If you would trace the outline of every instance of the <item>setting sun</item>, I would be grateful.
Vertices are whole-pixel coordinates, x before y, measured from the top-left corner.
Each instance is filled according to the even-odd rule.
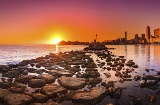
[[[58,44],[61,40],[59,38],[55,38],[53,41],[53,44]]]

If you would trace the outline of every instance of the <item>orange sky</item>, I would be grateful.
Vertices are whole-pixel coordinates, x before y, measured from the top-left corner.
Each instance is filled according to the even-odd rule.
[[[129,2],[126,0],[102,0],[101,2],[98,0],[55,0],[54,1],[50,0],[28,0],[26,1],[18,0],[15,2],[11,0],[6,1],[0,1],[0,44],[50,44],[54,38],[59,37],[63,40],[80,41],[92,41],[95,37],[96,34],[98,34],[98,41],[110,40],[122,37],[124,37],[124,32],[127,31],[128,33],[128,39],[133,38],[135,34],[141,34],[145,33],[146,26],[150,25],[152,33],[155,28],[159,28],[160,24],[158,24],[160,18],[160,14],[158,14],[160,7],[155,5],[159,4],[150,0],[146,0],[145,2],[140,2],[137,0],[133,0]],[[152,10],[148,9],[148,6],[152,7]]]

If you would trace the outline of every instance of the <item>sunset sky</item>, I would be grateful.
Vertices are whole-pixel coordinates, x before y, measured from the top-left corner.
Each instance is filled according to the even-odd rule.
[[[110,40],[122,37],[124,37],[124,32],[127,31],[129,39],[133,38],[135,34],[141,34],[145,33],[146,26],[151,26],[151,34],[153,34],[153,30],[160,27],[160,0],[0,0],[0,44],[50,44],[54,38],[58,37],[63,40],[80,41],[92,41],[97,33],[98,37],[98,41]]]

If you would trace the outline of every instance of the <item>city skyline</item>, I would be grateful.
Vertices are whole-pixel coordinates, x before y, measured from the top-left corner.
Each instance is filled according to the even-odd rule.
[[[160,28],[160,24],[158,23],[160,18],[159,9],[160,9],[159,5],[160,1],[152,0],[138,1],[140,0],[129,0],[131,1],[123,0],[82,0],[78,1],[72,0],[30,0],[24,1],[20,0],[16,0],[16,2],[11,0],[5,1],[0,1],[0,14],[1,12],[0,20],[0,44],[51,44],[54,38],[58,37],[62,40],[64,40],[90,42],[94,40],[96,33],[98,36],[98,41],[113,40],[120,37],[124,37],[124,32],[127,31],[127,39],[133,39],[135,34],[146,34],[146,28],[147,26],[151,27],[150,31],[152,36],[155,34],[154,30]]]

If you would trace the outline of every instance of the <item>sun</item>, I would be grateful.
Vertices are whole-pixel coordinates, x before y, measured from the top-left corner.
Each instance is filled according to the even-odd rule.
[[[61,40],[59,38],[55,38],[52,43],[55,45],[59,43]]]

